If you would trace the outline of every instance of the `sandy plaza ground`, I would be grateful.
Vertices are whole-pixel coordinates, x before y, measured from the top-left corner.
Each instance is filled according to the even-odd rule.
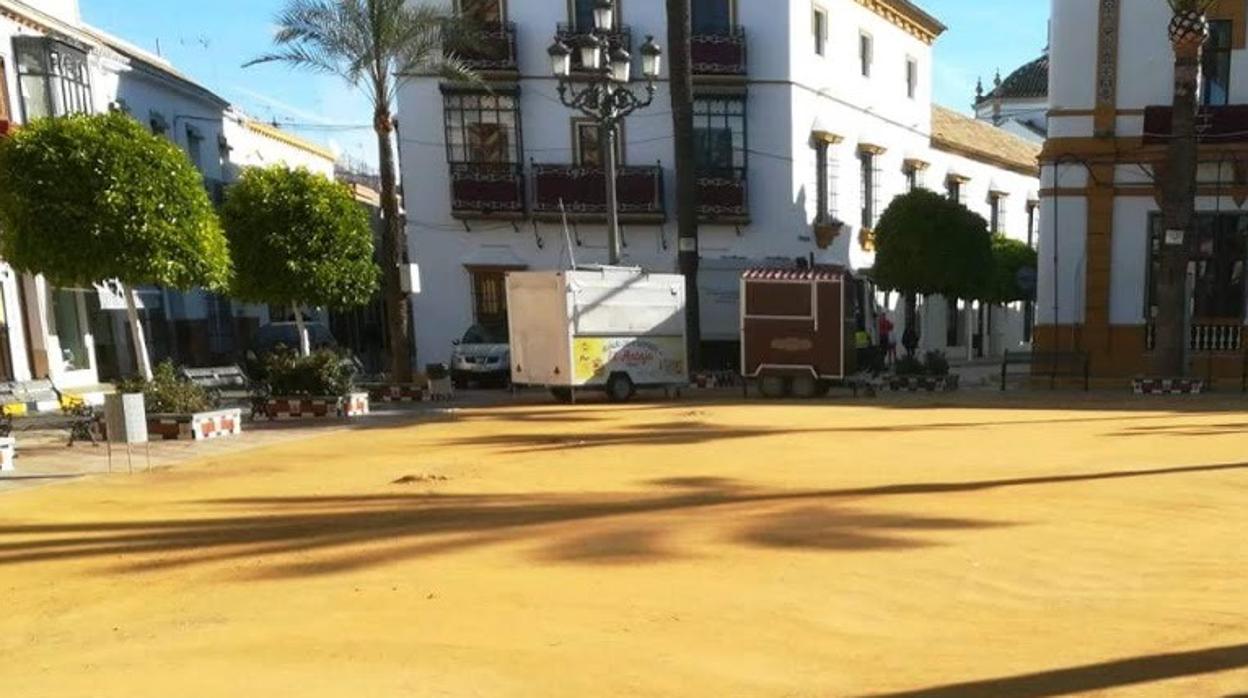
[[[1151,400],[1059,394],[997,396],[980,392],[945,398],[910,396],[811,403],[767,403],[726,397],[618,406],[533,404],[470,408],[398,422],[392,420],[200,459],[133,475],[98,476],[0,494],[0,695],[21,698],[217,696],[597,696],[1229,696],[1248,693],[1248,421],[1241,398]]]

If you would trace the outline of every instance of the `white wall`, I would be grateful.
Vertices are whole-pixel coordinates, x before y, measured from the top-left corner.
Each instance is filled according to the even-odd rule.
[[[965,201],[988,219],[987,189],[991,180],[1008,190],[1006,230],[1013,236],[1025,240],[1026,201],[1038,188],[1036,180],[930,148],[932,48],[851,0],[818,0],[830,13],[826,57],[814,55],[810,0],[773,2],[737,1],[749,45],[747,116],[750,225],[702,225],[699,232],[705,279],[753,263],[815,255],[818,261],[863,268],[874,261],[858,244],[861,198],[857,149],[862,142],[887,148],[879,163],[877,217],[905,186],[902,161],[916,156],[933,164],[925,176],[928,187],[940,191],[949,166],[973,177]],[[410,254],[421,266],[423,292],[412,299],[419,362],[447,361],[454,341],[472,324],[472,293],[467,266],[486,264],[546,268],[562,265],[567,247],[559,224],[474,220],[465,223],[451,218],[442,93],[435,79],[419,79],[407,83],[400,93],[401,149]],[[557,23],[568,21],[565,0],[511,1],[508,19],[518,25],[523,152],[524,162],[568,163],[572,160],[571,111],[559,104],[546,53]],[[663,225],[624,225],[624,263],[667,272],[676,269],[674,179],[669,96],[662,82],[652,106],[628,118],[623,131],[627,164],[663,164],[669,220]],[[809,226],[816,214],[816,164],[810,137],[816,123],[845,139],[831,150],[838,167],[833,194],[837,215],[850,225],[830,250],[819,250]],[[628,2],[622,5],[622,22],[632,26],[634,49],[651,33],[664,44],[666,33],[663,3]],[[571,247],[579,264],[606,262],[606,232],[603,224],[577,224]],[[874,62],[870,81],[860,75],[857,38],[862,29],[874,38]],[[918,92],[913,100],[906,95],[905,61],[908,56],[919,60]],[[705,291],[702,295],[733,303],[730,292]],[[732,317],[717,307],[713,317]]]

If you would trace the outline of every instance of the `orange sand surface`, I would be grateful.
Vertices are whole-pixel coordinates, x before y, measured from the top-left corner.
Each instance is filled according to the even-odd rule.
[[[363,427],[131,476],[117,475],[0,495],[0,695],[6,698],[262,696],[542,696],[1052,696],[1079,695],[1228,696],[1248,692],[1248,420],[1240,402],[1106,401],[1044,396],[1001,398],[963,395],[937,406],[927,397],[826,404],[723,402],[481,408],[405,426]]]

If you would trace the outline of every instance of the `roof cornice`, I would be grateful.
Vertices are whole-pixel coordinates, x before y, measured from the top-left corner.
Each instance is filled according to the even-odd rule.
[[[929,45],[934,43],[935,39],[946,31],[947,27],[933,16],[920,8],[909,0],[855,0],[861,5]]]

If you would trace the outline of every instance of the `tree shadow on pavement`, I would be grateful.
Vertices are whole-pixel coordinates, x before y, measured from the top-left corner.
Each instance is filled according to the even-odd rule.
[[[895,434],[969,430],[988,428],[1030,428],[1063,424],[1121,423],[1134,421],[1173,420],[1173,414],[1144,414],[1100,417],[990,419],[835,427],[790,427],[734,426],[689,419],[615,426],[610,429],[596,429],[588,425],[584,431],[552,433],[524,433],[508,432],[447,439],[442,442],[448,446],[495,447],[509,453],[529,453],[639,445],[680,446],[755,438],[796,435],[859,434]],[[1156,427],[1139,427],[1141,436],[1151,429],[1160,435],[1172,430],[1188,429],[1194,432],[1208,431],[1211,427],[1164,425]]]
[[[839,551],[884,550],[956,543],[951,532],[1014,525],[1018,523],[873,512],[866,509],[869,497],[974,492],[1004,488],[1248,469],[1248,463],[1229,464],[958,482],[918,482],[845,489],[793,490],[763,488],[724,479],[665,479],[652,482],[653,491],[585,494],[524,493],[481,495],[440,493],[246,498],[205,501],[197,504],[244,512],[238,515],[62,524],[14,524],[0,526],[0,566],[66,559],[110,560],[115,571],[153,570],[247,559],[246,576],[269,578],[338,572],[505,543],[530,545],[539,561],[626,563],[663,560],[679,555],[678,540],[688,534],[736,544],[779,550]]]
[[[1013,676],[884,694],[875,694],[877,698],[1045,698],[1077,695],[1171,679],[1233,670],[1248,666],[1248,644],[1237,644],[1191,651],[1157,654]]]

